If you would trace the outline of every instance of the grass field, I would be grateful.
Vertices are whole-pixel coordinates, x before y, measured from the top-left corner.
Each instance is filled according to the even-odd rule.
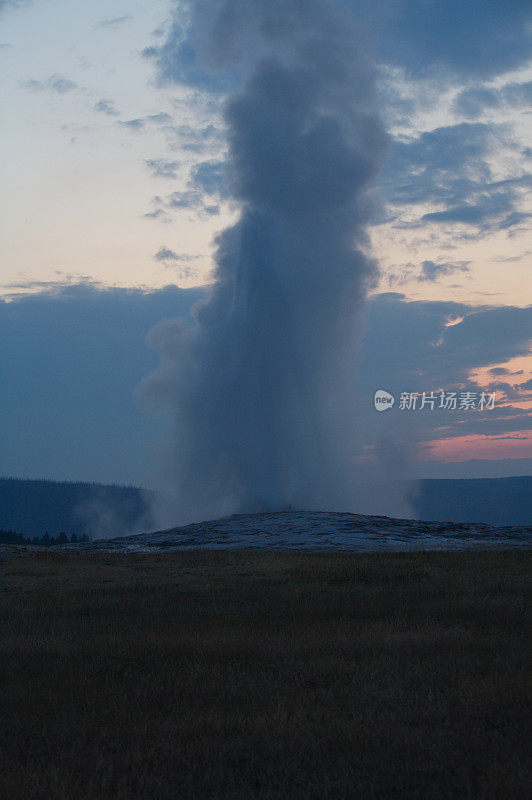
[[[410,553],[384,555],[193,551],[150,555],[29,553],[2,562],[0,593],[0,797],[12,800],[185,800],[325,800],[355,798],[382,800],[518,800],[527,797],[527,689],[525,584],[530,555],[526,552]]]

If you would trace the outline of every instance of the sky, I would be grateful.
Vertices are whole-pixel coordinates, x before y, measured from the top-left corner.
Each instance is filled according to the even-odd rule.
[[[226,171],[227,143],[222,107],[228,86],[204,73],[178,39],[186,5],[162,0],[146,3],[39,0],[32,2],[0,2],[0,89],[4,110],[1,141],[3,169],[0,268],[0,377],[2,384],[0,472],[9,475],[149,483],[161,425],[142,407],[138,386],[157,363],[157,354],[146,345],[147,332],[161,320],[188,314],[211,280],[216,235],[239,217],[239,203],[233,198]],[[531,474],[530,410],[532,406],[530,189],[532,70],[530,58],[531,21],[528,2],[397,0],[344,0],[355,9],[363,47],[377,72],[378,109],[389,137],[382,170],[367,198],[368,254],[377,261],[379,273],[364,311],[358,386],[352,409],[360,430],[358,460],[369,468],[385,449],[394,470],[394,453],[401,453],[401,469],[417,477]],[[494,409],[400,408],[400,393],[497,392]],[[394,407],[382,414],[374,409],[374,392],[379,388],[395,395]]]

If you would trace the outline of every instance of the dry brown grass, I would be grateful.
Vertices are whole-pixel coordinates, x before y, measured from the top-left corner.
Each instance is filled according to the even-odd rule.
[[[0,594],[0,796],[14,800],[255,800],[325,800],[355,798],[382,800],[516,800],[526,797],[526,744],[525,584],[528,552],[422,553],[379,555],[193,551],[176,554],[135,555],[38,553],[4,561]]]

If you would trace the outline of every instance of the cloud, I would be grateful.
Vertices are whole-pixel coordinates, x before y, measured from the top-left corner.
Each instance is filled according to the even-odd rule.
[[[216,160],[209,160],[197,164],[192,168],[189,185],[202,191],[208,195],[215,196],[221,199],[226,199],[229,195],[227,187],[227,179],[225,162]]]
[[[431,212],[424,214],[421,218],[422,221],[431,222],[456,222],[468,225],[478,226],[482,223],[486,223],[498,219],[508,211],[508,207],[505,202],[505,198],[495,198],[486,196],[485,201],[475,204],[464,204],[457,206],[453,206],[443,211]],[[511,217],[506,217],[506,220],[511,220]]]
[[[421,221],[441,223],[459,223],[475,227],[481,230],[503,230],[516,227],[529,218],[531,214],[519,211],[518,207],[522,199],[522,193],[532,181],[531,176],[524,176],[508,181],[487,183],[475,190],[471,188],[469,201],[458,205],[451,205],[443,211],[429,212],[421,216]]]
[[[531,56],[530,35],[531,10],[529,0],[518,0],[505,4],[503,12],[500,0],[447,0],[443,2],[428,2],[424,0],[382,0],[378,3],[368,0],[350,0],[360,18],[366,22],[368,38],[371,42],[377,58],[388,64],[403,68],[409,76],[415,79],[426,78],[454,79],[462,77],[488,79],[525,65]]]
[[[24,82],[23,85],[27,88],[33,91],[52,91],[62,95],[73,91],[79,88],[79,85],[75,82],[63,76],[55,74],[44,80],[36,80],[32,79]]]
[[[165,202],[167,208],[178,209],[194,209],[202,207],[203,197],[202,193],[198,191],[187,190],[185,191],[177,191],[170,194],[166,198]]]
[[[394,140],[390,159],[384,171],[381,183],[383,194],[388,203],[397,225],[408,227],[429,223],[463,224],[482,230],[506,229],[519,225],[524,219],[520,207],[524,193],[532,182],[530,175],[522,174],[495,181],[490,164],[490,157],[503,140],[504,129],[494,125],[462,122],[458,124],[438,128],[407,139]],[[402,211],[408,207],[420,209],[428,205],[434,207],[429,211],[425,211],[413,222],[402,222]]]
[[[532,255],[532,250],[526,250],[514,256],[508,256],[504,257],[504,256],[493,257],[491,260],[497,263],[508,263],[517,262],[522,260],[528,256]]]
[[[153,211],[145,213],[143,216],[143,218],[154,220],[165,223],[170,223],[171,219],[170,215],[162,208],[158,208]]]
[[[194,260],[198,258],[198,256],[188,254],[178,253],[166,247],[162,246],[157,252],[154,256],[154,260],[165,262],[186,262]]]
[[[192,262],[198,259],[200,256],[183,253],[178,253],[168,248],[163,246],[157,252],[154,256],[154,260],[160,262],[168,269],[172,269],[180,280],[190,279],[196,275],[196,271],[191,266]]]
[[[167,210],[193,210],[201,214],[205,214],[209,216],[217,215],[220,211],[219,202],[229,199],[229,192],[227,186],[226,163],[218,160],[208,160],[197,164],[192,167],[184,190],[174,191],[163,198],[155,197],[153,202],[162,203]],[[164,163],[161,169],[165,169]]]
[[[428,260],[422,262],[421,274],[418,280],[435,282],[437,280],[441,277],[446,276],[458,271],[461,272],[468,272],[470,262],[460,262],[452,263],[448,262],[438,263]]]
[[[160,203],[168,210],[190,210],[210,216],[216,215],[220,212],[219,202],[228,199],[229,195],[227,184],[226,167],[224,162],[217,160],[209,160],[197,164],[192,167],[184,190],[174,191],[163,198],[155,197],[153,202]],[[169,162],[154,161],[153,174],[157,175],[161,174],[165,177],[175,177],[175,170],[166,169]]]
[[[469,374],[475,369],[505,362],[515,357],[529,355],[532,307],[524,308],[510,306],[490,307],[475,307],[463,303],[430,301],[408,301],[402,294],[386,293],[374,297],[369,305],[367,325],[369,330],[365,342],[365,372],[376,382],[387,380],[392,389],[402,390],[408,380],[413,392],[442,385],[448,387],[467,382]],[[448,325],[451,320],[457,324]]]
[[[101,113],[105,114],[109,116],[118,116],[120,112],[116,109],[113,102],[105,99],[101,99],[93,106],[94,110]]]
[[[420,266],[411,262],[399,265],[392,265],[383,271],[383,275],[390,286],[397,287],[412,281],[423,281],[436,282],[441,278],[459,272],[468,273],[469,269],[470,261],[445,262],[436,262],[429,260],[424,260]]]
[[[218,215],[220,209],[216,203],[210,203],[206,202],[204,193],[198,190],[188,189],[187,190],[174,192],[167,196],[165,202],[167,209],[180,210],[193,210],[204,213],[210,216]]]
[[[141,130],[145,127],[145,120],[141,118],[134,118],[127,120],[120,120],[117,124],[121,126],[129,129],[133,131],[137,132]]]
[[[500,106],[500,91],[490,88],[479,86],[481,87],[474,87],[463,90],[456,98],[453,104],[453,111],[464,116],[474,118],[479,116],[485,108],[496,108]]]
[[[462,90],[455,99],[452,109],[457,113],[470,118],[477,118],[487,109],[515,108],[528,107],[532,106],[532,81],[519,83],[511,82],[499,88],[488,87],[484,86],[472,87]]]
[[[226,75],[214,75],[206,69],[199,61],[195,50],[182,24],[176,21],[169,30],[166,39],[162,45],[147,47],[141,52],[144,57],[155,61],[158,73],[158,79],[161,84],[172,83],[179,83],[192,88],[217,93],[228,92],[235,80]]]
[[[159,113],[148,115],[144,118],[146,121],[158,124],[162,124],[164,125],[169,124],[173,121],[173,117],[169,114],[165,112],[159,112]]]
[[[148,125],[166,125],[172,122],[173,120],[172,116],[165,112],[160,112],[152,115],[146,115],[142,117],[134,118],[127,120],[120,120],[117,124],[136,132],[140,132]]]
[[[103,19],[98,22],[95,27],[99,28],[118,29],[123,27],[127,23],[133,20],[133,17],[129,15],[126,15],[113,18]]]
[[[151,172],[153,176],[171,179],[175,179],[177,176],[177,172],[182,162],[175,160],[170,160],[161,158],[159,159],[149,159],[145,160],[145,164]]]
[[[389,201],[398,205],[438,201],[468,196],[474,186],[490,178],[491,173],[485,159],[493,134],[492,127],[482,123],[462,123],[455,125],[440,127],[405,140],[394,140],[388,164],[385,168],[382,181]]]
[[[216,125],[211,123],[204,125],[198,124],[197,126],[185,125],[172,126],[168,132],[173,134],[180,149],[196,153],[200,153],[213,149],[211,148],[221,146],[224,141],[224,132]]]
[[[0,0],[0,14],[11,9],[20,8],[32,4],[32,0]]]

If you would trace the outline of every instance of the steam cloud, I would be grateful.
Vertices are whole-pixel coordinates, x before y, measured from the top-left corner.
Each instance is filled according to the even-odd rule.
[[[176,498],[167,520],[172,523],[211,518],[235,512],[287,507],[357,510],[354,380],[359,311],[376,270],[367,254],[368,188],[377,174],[386,148],[386,137],[374,108],[372,71],[360,45],[352,17],[344,3],[318,0],[199,0],[189,5],[189,23],[184,35],[176,26],[165,52],[194,54],[194,78],[198,86],[207,72],[212,86],[232,86],[225,103],[229,151],[227,170],[230,192],[241,206],[240,220],[217,238],[215,281],[206,300],[195,308],[193,325],[181,320],[165,321],[150,332],[149,344],[160,351],[160,367],[144,383],[144,392],[152,405],[169,411],[173,428],[164,460],[165,492]],[[176,61],[174,79],[187,80]],[[166,62],[166,78],[173,67]]]

